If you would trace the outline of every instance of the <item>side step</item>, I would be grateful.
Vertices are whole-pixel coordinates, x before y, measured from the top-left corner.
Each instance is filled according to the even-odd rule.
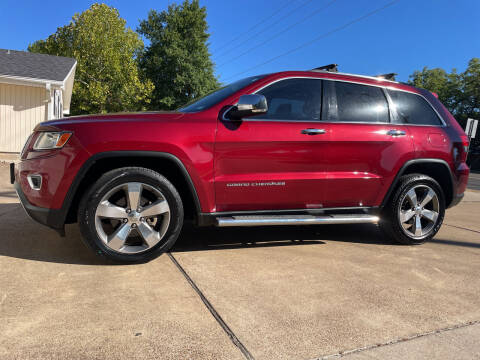
[[[220,227],[247,226],[261,226],[284,225],[301,225],[324,224],[349,224],[372,223],[377,223],[380,217],[366,214],[347,214],[345,215],[324,215],[320,216],[312,215],[262,215],[236,216],[220,217],[216,218],[216,225]]]

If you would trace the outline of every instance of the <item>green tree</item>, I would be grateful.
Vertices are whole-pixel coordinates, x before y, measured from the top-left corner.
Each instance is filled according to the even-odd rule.
[[[72,98],[71,114],[94,113],[140,110],[146,107],[153,89],[153,84],[148,80],[142,81],[136,60],[137,55],[143,48],[143,41],[137,33],[126,27],[126,21],[119,16],[119,11],[106,5],[95,3],[87,10],[79,14],[75,14],[69,24],[59,28],[45,40],[36,41],[28,46],[29,51],[61,56],[74,57],[77,61],[77,66]]]
[[[455,115],[459,113],[459,105],[458,100],[462,97],[461,84],[461,77],[454,68],[450,74],[443,69],[439,68],[431,69],[424,67],[422,71],[415,71],[410,77],[409,83],[417,87],[426,89],[434,92],[439,95],[439,100],[444,104],[451,113]]]
[[[454,68],[450,74],[441,68],[431,69],[424,67],[422,71],[415,71],[410,77],[409,83],[417,87],[424,88],[439,94],[439,99],[455,117],[455,118],[464,129],[468,118],[480,119],[480,58],[472,58],[469,62],[466,70],[462,73],[458,74]],[[472,146],[480,145],[480,136],[477,135],[472,141]]]
[[[169,6],[167,11],[158,12],[154,10],[150,11],[146,20],[141,21],[137,31],[151,42],[139,59],[141,67],[146,77],[150,79],[155,86],[150,107],[154,109],[174,109],[217,88],[219,84],[214,74],[214,66],[208,50],[207,41],[209,37],[206,19],[206,7],[200,7],[198,0],[185,1],[180,5],[173,4]]]
[[[469,63],[465,72],[459,73],[454,69],[449,73],[440,68],[430,69],[424,67],[422,71],[415,71],[410,77],[409,83],[417,87],[424,88],[438,94],[440,100],[456,118],[464,128],[467,118],[480,118],[480,58],[472,58]]]
[[[463,95],[461,105],[461,110],[463,119],[472,118],[480,120],[480,58],[472,58],[469,62],[468,66],[465,72],[461,74],[463,87],[462,89]]]

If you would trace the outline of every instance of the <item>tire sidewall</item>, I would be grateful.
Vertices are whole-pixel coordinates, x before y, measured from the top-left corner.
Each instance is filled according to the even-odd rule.
[[[183,207],[180,196],[172,184],[163,176],[149,169],[141,168],[123,168],[110,171],[102,176],[90,189],[82,200],[79,210],[79,221],[82,234],[87,243],[100,255],[105,256],[113,261],[135,263],[148,261],[171,248],[177,239],[182,227],[184,214]],[[95,215],[98,205],[103,197],[113,188],[129,182],[138,182],[147,184],[159,190],[167,201],[170,208],[170,222],[167,230],[161,241],[153,247],[141,253],[135,254],[123,254],[110,249],[98,236],[95,224]]]
[[[414,174],[405,177],[401,183],[392,200],[388,209],[386,223],[384,223],[384,227],[390,227],[392,231],[389,233],[398,241],[405,244],[421,244],[434,237],[441,227],[442,225],[445,214],[445,197],[442,189],[438,182],[427,176],[418,174]],[[404,231],[399,216],[399,209],[406,194],[410,189],[419,185],[425,185],[431,187],[436,192],[439,203],[439,214],[434,228],[427,234],[418,238],[409,237]]]

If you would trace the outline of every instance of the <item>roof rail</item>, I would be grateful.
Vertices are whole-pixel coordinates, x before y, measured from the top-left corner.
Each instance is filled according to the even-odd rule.
[[[397,76],[398,74],[396,73],[386,73],[388,74],[383,74],[377,75],[374,77],[388,80],[395,81],[396,74]]]
[[[323,66],[322,66],[312,69],[312,71],[323,71],[334,72],[338,72],[338,64],[331,64]]]

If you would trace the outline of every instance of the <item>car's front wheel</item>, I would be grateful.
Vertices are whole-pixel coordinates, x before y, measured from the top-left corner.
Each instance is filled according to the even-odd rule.
[[[178,237],[182,227],[184,213],[181,198],[174,186],[164,177],[153,170],[137,167],[126,167],[107,172],[93,184],[79,205],[79,219],[80,229],[85,241],[98,253],[114,261],[128,263],[148,261],[166,251],[173,245]]]
[[[400,184],[395,193],[384,209],[380,223],[380,226],[384,233],[398,242],[404,244],[420,244],[434,237],[441,227],[445,213],[445,203],[443,191],[438,183],[433,178],[420,174],[413,174],[402,177]]]

